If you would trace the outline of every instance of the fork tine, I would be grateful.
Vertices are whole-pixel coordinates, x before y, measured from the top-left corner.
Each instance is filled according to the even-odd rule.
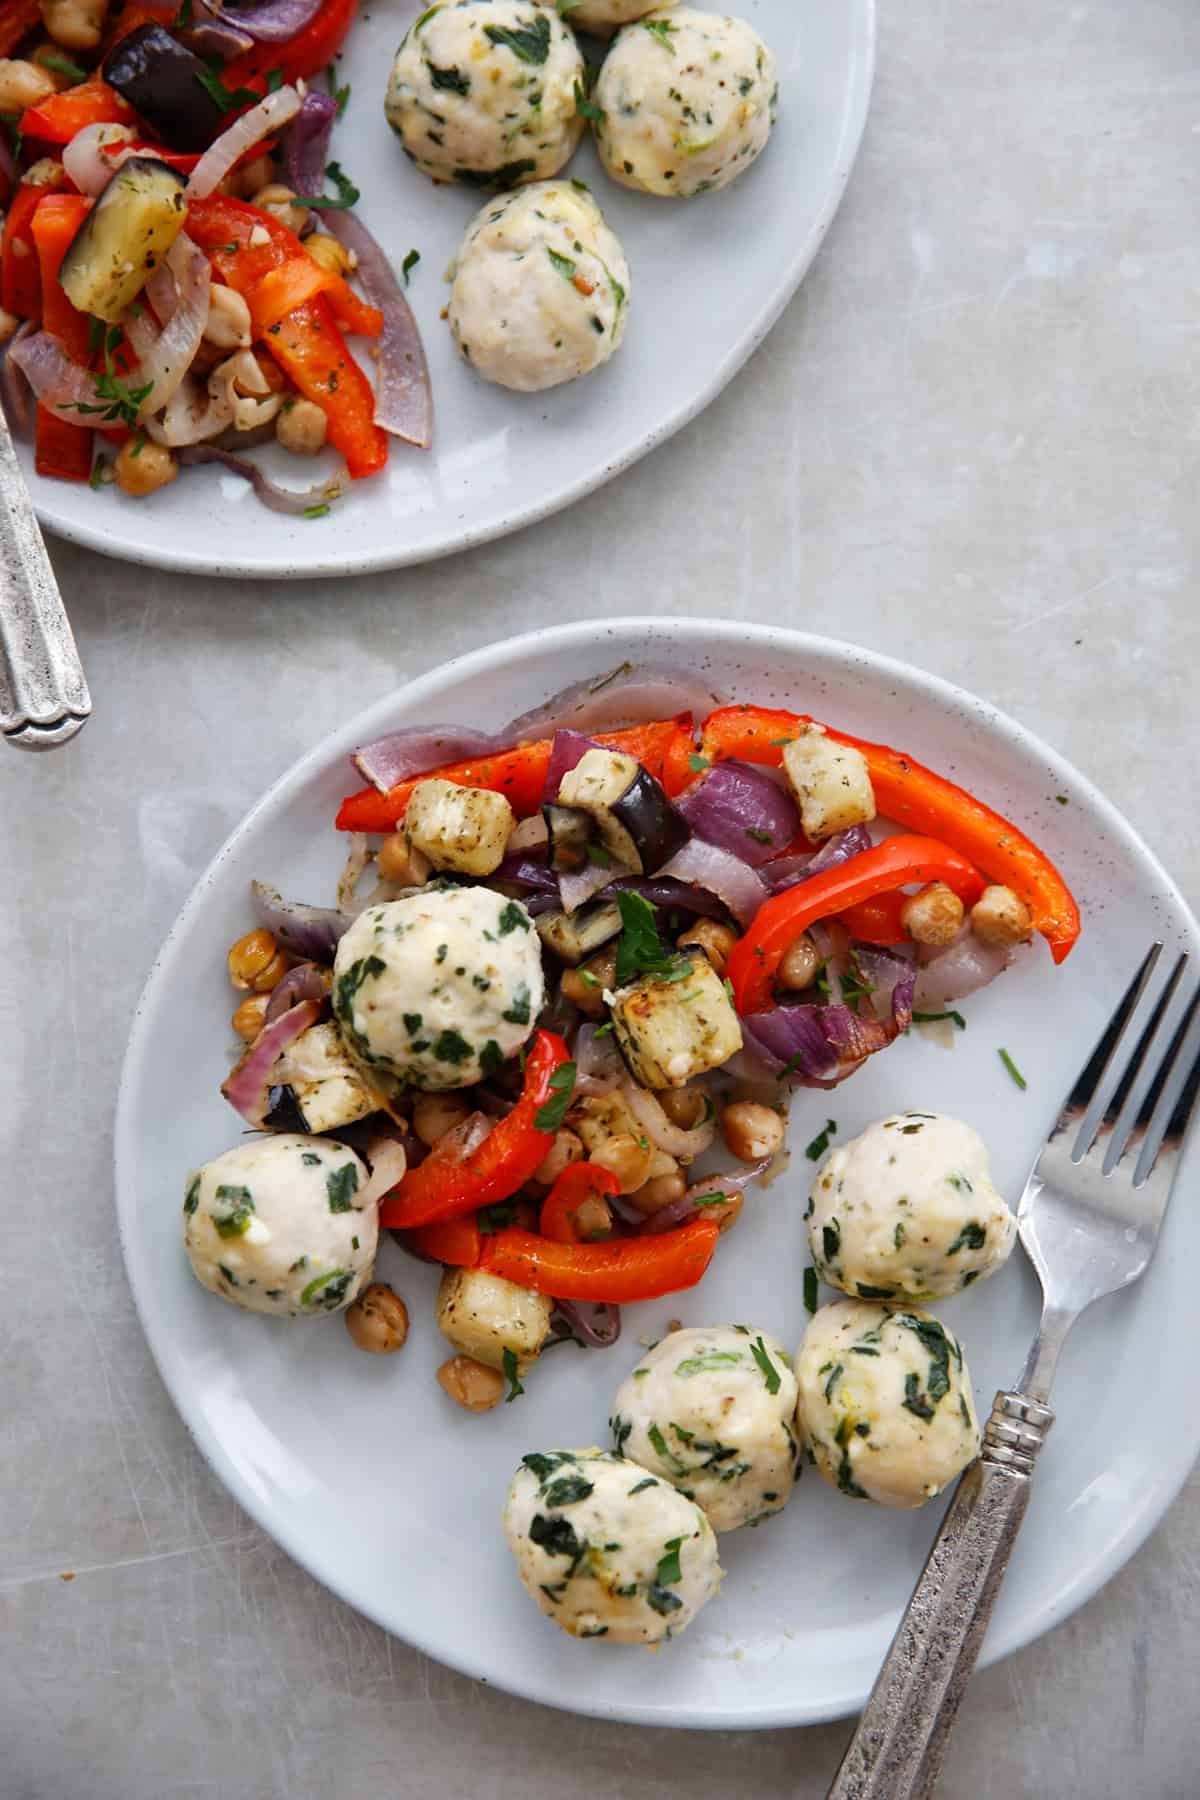
[[[1104,1155],[1106,1173],[1120,1161],[1130,1136],[1132,1108],[1128,1103],[1142,1071],[1149,1067],[1149,1054],[1164,1019],[1167,1015],[1188,962],[1187,952],[1180,955],[1156,1003],[1134,1051],[1109,1100],[1090,1147],[1090,1153]]]
[[[1056,1136],[1079,1122],[1081,1115],[1085,1114],[1101,1084],[1132,1016],[1137,1007],[1163,948],[1162,942],[1155,942],[1151,946],[1085,1067],[1081,1072],[1067,1098],[1051,1135]]]
[[[1177,1154],[1200,1086],[1200,1043],[1168,1120],[1166,1095],[1200,1012],[1200,991],[1198,987],[1183,1015],[1143,1102],[1125,1148],[1141,1146],[1134,1175],[1134,1186],[1142,1185],[1152,1171],[1169,1130],[1172,1140],[1168,1154]]]

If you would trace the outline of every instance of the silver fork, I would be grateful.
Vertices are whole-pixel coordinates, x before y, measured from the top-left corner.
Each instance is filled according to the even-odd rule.
[[[1176,997],[1188,959],[1181,954],[1155,1002],[1147,994],[1163,945],[1152,945],[1068,1098],[1026,1184],[1018,1211],[1020,1237],[1042,1283],[1042,1319],[1016,1390],[997,1394],[985,1431],[981,1457],[962,1478],[829,1794],[831,1800],[920,1800],[934,1791],[959,1706],[977,1658],[1026,1507],[1035,1463],[1055,1418],[1046,1400],[1062,1345],[1073,1323],[1090,1304],[1138,1280],[1151,1259],[1200,1084],[1200,987],[1183,1010],[1165,1051],[1155,1060],[1151,1054]],[[1140,1027],[1137,1042],[1106,1099],[1107,1080],[1123,1043]],[[1140,1099],[1135,1091],[1148,1074],[1151,1079]]]

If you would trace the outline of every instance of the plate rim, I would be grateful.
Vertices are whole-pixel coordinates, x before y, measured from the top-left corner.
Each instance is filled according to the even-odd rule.
[[[140,1325],[171,1403],[210,1470],[265,1534],[315,1581],[384,1630],[439,1663],[517,1698],[572,1714],[662,1729],[739,1730],[793,1728],[846,1718],[866,1704],[867,1690],[850,1700],[766,1705],[759,1711],[709,1709],[702,1717],[674,1718],[648,1706],[583,1699],[568,1704],[519,1679],[506,1680],[465,1648],[451,1658],[421,1630],[400,1630],[367,1600],[316,1568],[295,1532],[273,1520],[198,1408],[191,1408],[159,1348],[171,1344],[170,1332],[151,1322],[134,1274],[135,1210],[131,1202],[138,1136],[133,1104],[149,1033],[163,999],[169,1001],[171,964],[226,860],[267,811],[288,803],[294,793],[355,743],[389,725],[398,703],[421,704],[423,689],[516,664],[536,651],[587,650],[634,633],[683,640],[689,650],[726,649],[730,629],[741,642],[767,647],[785,642],[789,651],[865,663],[873,673],[973,716],[989,733],[998,732],[1023,751],[1039,758],[1097,812],[1112,835],[1152,874],[1161,896],[1198,940],[1200,924],[1177,884],[1133,825],[1100,788],[1040,736],[990,701],[931,671],[847,640],[731,618],[656,617],[642,614],[535,629],[443,661],[382,696],[329,733],[282,772],[227,835],[186,896],[151,965],[131,1018],[117,1091],[113,1139],[114,1199],[122,1256]],[[978,1663],[981,1670],[1037,1640],[1093,1598],[1143,1545],[1176,1500],[1200,1451],[1199,1418],[1187,1454],[1141,1494],[1094,1563],[1028,1620],[1002,1633],[991,1630]]]
[[[112,559],[171,572],[230,578],[296,582],[373,574],[426,565],[496,541],[537,524],[595,493],[678,433],[709,407],[760,347],[796,295],[839,210],[860,152],[871,105],[877,63],[877,0],[851,0],[859,12],[858,53],[851,60],[847,118],[841,146],[842,154],[823,206],[807,233],[799,241],[786,274],[723,360],[714,366],[698,394],[642,435],[628,450],[544,500],[533,500],[496,521],[426,549],[391,549],[357,555],[352,552],[299,566],[292,551],[285,562],[200,560],[190,553],[173,551],[169,544],[153,550],[80,522],[34,499],[35,513],[42,528],[62,539]]]

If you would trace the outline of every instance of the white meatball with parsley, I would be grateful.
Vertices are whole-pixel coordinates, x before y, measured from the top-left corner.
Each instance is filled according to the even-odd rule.
[[[790,1359],[776,1338],[740,1325],[677,1330],[643,1355],[616,1395],[612,1425],[620,1453],[667,1481],[696,1502],[717,1532],[754,1524],[785,1507],[793,1489],[798,1448],[793,1428],[798,1390]]]
[[[687,198],[725,187],[748,169],[766,147],[774,122],[779,94],[774,56],[754,30],[739,19],[682,6],[658,9],[623,28],[602,66],[592,97],[595,137],[606,171],[620,184],[652,194]]]
[[[510,1486],[504,1510],[504,1529],[523,1585],[546,1615],[571,1636],[635,1645],[657,1645],[680,1635],[718,1590],[722,1576],[715,1533],[699,1508],[668,1484],[633,1463],[595,1448],[526,1454]]]
[[[860,1298],[931,1298],[953,1294],[996,1272],[1007,1260],[1015,1242],[1016,1219],[991,1180],[987,1148],[974,1128],[948,1116],[919,1112],[889,1115],[828,1155],[814,1175],[808,1221],[810,1249],[820,1275],[832,1285]]]
[[[521,392],[541,391],[591,373],[609,360],[623,341],[632,279],[620,241],[607,225],[597,202],[583,183],[554,181],[520,189],[485,205],[468,228],[456,262],[448,314],[451,330],[461,355],[488,381]]]
[[[296,1133],[252,1138],[210,1161],[189,1177],[183,1209],[185,1248],[197,1280],[208,1290],[249,1311],[265,1314],[313,1317],[345,1309],[371,1274],[378,1241],[377,1206],[360,1204],[369,1178],[365,1165],[350,1147],[331,1140]]]
[[[385,103],[385,116],[414,164],[435,181],[504,187],[552,176],[570,160],[586,124],[576,105],[583,92],[585,68],[578,44],[554,9],[523,0],[460,0],[424,9],[406,34],[392,66]]]
[[[916,1309],[891,1309],[876,1303],[844,1299],[820,1308],[811,1320],[795,1360],[799,1397],[796,1423],[822,1477],[846,1496],[900,1509],[913,1509],[939,1493],[979,1454],[980,1436],[969,1377],[959,1340],[932,1315]]]
[[[665,4],[659,5],[656,0],[560,0],[560,11],[574,29],[600,36],[610,36],[621,27],[650,13],[664,10],[675,0],[665,0]]]
[[[460,1089],[495,1073],[529,1039],[545,998],[540,942],[525,906],[486,887],[445,886],[365,909],[341,938],[334,961],[332,1007],[347,1048],[374,1080],[432,1090]]]

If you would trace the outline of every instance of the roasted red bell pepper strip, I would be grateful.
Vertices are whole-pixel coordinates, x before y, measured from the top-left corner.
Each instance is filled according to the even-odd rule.
[[[90,427],[76,425],[39,404],[36,414],[34,462],[37,474],[56,479],[84,482],[90,478],[93,461],[93,435]]]
[[[481,1259],[484,1239],[473,1213],[464,1216],[419,1227],[405,1234],[405,1245],[417,1254],[453,1267],[477,1267]]]
[[[334,272],[323,268],[308,254],[290,258],[264,274],[256,288],[251,305],[252,321],[255,337],[262,338],[291,313],[317,295],[329,291],[340,279]]]
[[[505,1229],[485,1240],[480,1266],[489,1272],[555,1298],[614,1304],[634,1303],[657,1298],[697,1285],[708,1268],[719,1234],[717,1225],[695,1218],[677,1229],[650,1236],[613,1239],[603,1243],[563,1244],[520,1229]]]
[[[42,21],[39,0],[7,0],[0,17],[0,57],[8,57],[10,52],[27,33],[42,25]]]
[[[92,76],[88,81],[52,95],[25,111],[20,120],[19,129],[24,137],[52,144],[66,144],[81,130],[90,125],[108,123],[129,124],[135,118],[132,110],[117,91],[109,86],[98,76]]]
[[[443,766],[401,782],[384,795],[371,786],[345,799],[336,818],[337,829],[359,832],[389,832],[395,829],[405,812],[412,791],[418,781],[433,775],[460,785],[483,788],[504,794],[519,819],[539,812],[551,755],[551,740],[543,739],[483,758]],[[662,779],[665,758],[683,730],[691,741],[690,715],[681,715],[676,719],[649,723],[612,732],[592,734],[598,743],[634,756],[656,778]]]
[[[535,1122],[539,1111],[551,1097],[553,1076],[570,1060],[565,1042],[553,1032],[537,1031],[527,1054],[523,1094],[511,1112],[497,1123],[478,1149],[465,1159],[439,1156],[436,1150],[408,1173],[380,1205],[380,1224],[404,1230],[451,1219],[511,1197],[533,1175],[553,1143],[554,1131],[541,1130]]]
[[[1066,958],[1080,934],[1078,905],[1056,867],[1016,826],[963,789],[899,751],[825,727],[831,739],[860,750],[867,762],[880,814],[910,830],[934,837],[964,853],[991,881],[1012,887],[1030,907],[1035,928],[1047,941],[1056,964]],[[731,758],[779,766],[784,743],[810,721],[807,716],[781,710],[737,706],[720,709],[704,722],[700,750],[710,761]]]
[[[59,339],[70,358],[82,367],[89,362],[89,317],[72,304],[60,285],[59,272],[65,253],[90,210],[91,202],[82,195],[46,192],[32,218],[31,229],[38,256],[42,298],[42,322],[44,329]]]
[[[287,82],[311,78],[327,68],[341,49],[355,17],[359,0],[327,0],[309,24],[283,43],[262,43],[227,65],[221,77],[231,89],[247,84],[253,76],[266,74],[278,68]]]
[[[538,1223],[540,1235],[560,1243],[580,1243],[599,1240],[580,1231],[578,1221],[579,1208],[589,1199],[609,1200],[619,1192],[619,1182],[613,1173],[602,1165],[581,1161],[567,1166],[556,1179],[542,1206]]]
[[[758,910],[745,935],[733,946],[726,969],[738,1010],[743,1016],[768,1009],[773,1005],[772,986],[781,960],[789,947],[809,925],[840,913],[847,907],[907,884],[944,881],[967,906],[975,903],[986,885],[978,870],[955,850],[932,839],[904,834],[891,838],[852,859],[770,899]]]
[[[7,311],[21,318],[36,321],[41,319],[41,285],[37,251],[32,232],[32,219],[47,190],[43,187],[23,185],[18,188],[7,213],[0,255],[0,304]]]
[[[329,296],[322,294],[293,311],[265,336],[265,347],[301,393],[326,413],[328,441],[344,456],[351,479],[362,479],[377,473],[388,463],[389,437],[374,423],[375,395],[368,379],[354,359],[334,319]]]
[[[275,216],[253,205],[217,193],[189,205],[187,232],[208,253],[222,281],[236,288],[249,302],[257,334],[262,335],[282,316],[274,305],[266,322],[260,321],[256,313],[257,292],[266,277],[290,263],[308,264],[326,278],[318,291],[327,292],[338,326],[352,334],[376,337],[382,332],[383,314],[356,296],[342,276],[322,268],[308,253],[299,237]]]
[[[875,945],[889,947],[913,942],[903,923],[901,913],[908,896],[898,889],[861,901],[843,911],[837,916],[854,938]]]

